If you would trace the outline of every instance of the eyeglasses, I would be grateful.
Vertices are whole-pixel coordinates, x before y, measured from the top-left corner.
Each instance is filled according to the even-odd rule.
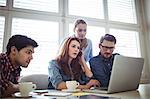
[[[86,32],[86,29],[78,29],[78,32],[83,32],[81,31]]]
[[[104,50],[109,50],[107,49],[111,50],[114,50],[114,47],[102,46],[104,45],[100,44]]]

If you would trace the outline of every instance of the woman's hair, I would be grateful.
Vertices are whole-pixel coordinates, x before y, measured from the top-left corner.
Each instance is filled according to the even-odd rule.
[[[80,24],[86,24],[87,26],[87,24],[84,20],[80,19],[78,19],[77,21],[76,19],[74,26],[74,31],[76,27]]]
[[[63,45],[62,43],[61,47],[59,51],[59,54],[56,60],[57,60],[58,64],[66,75],[69,76],[71,76],[71,74],[68,66],[69,54],[68,55],[69,51],[69,46],[72,40],[73,42],[74,40],[80,43],[79,39],[75,37],[68,37],[68,38],[64,40]],[[70,65],[72,68],[73,73],[74,75],[74,79],[78,80],[76,79],[78,79],[80,75],[80,71],[82,71],[81,67],[79,63],[79,59],[81,56],[81,52],[79,52],[79,53],[75,59],[73,59]]]

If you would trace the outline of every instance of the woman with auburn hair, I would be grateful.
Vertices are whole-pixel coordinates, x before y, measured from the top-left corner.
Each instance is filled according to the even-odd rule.
[[[48,70],[49,72],[49,84],[48,88],[51,89],[55,88],[56,89],[66,89],[66,81],[76,80],[80,85],[77,87],[80,89],[88,89],[92,86],[95,85],[99,85],[99,81],[90,79],[93,75],[91,71],[88,67],[86,63],[84,58],[80,49],[80,40],[78,38],[74,37],[70,37],[66,39],[65,40],[62,45],[59,51],[59,54],[56,58],[56,59],[50,61],[49,64]]]

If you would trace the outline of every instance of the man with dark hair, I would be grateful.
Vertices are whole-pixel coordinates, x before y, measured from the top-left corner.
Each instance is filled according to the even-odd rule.
[[[34,52],[34,48],[39,46],[38,45],[37,42],[26,36],[20,35],[13,35],[9,40],[7,45],[7,49],[6,53],[1,53],[0,56],[0,75],[0,97],[5,97],[9,96],[14,93],[18,91],[19,91],[18,83],[18,79],[20,75],[21,70],[21,66],[26,68],[30,62],[33,58],[32,55]]]
[[[117,54],[113,54],[114,48],[115,50],[116,39],[113,35],[107,34],[105,34],[105,35],[101,37],[99,46],[100,50],[100,51],[99,55],[96,56],[90,59],[89,63],[91,68],[91,70],[93,73],[93,77],[100,82],[100,86],[103,87],[108,87],[110,77],[112,68],[113,62],[115,55],[119,55],[116,53]]]

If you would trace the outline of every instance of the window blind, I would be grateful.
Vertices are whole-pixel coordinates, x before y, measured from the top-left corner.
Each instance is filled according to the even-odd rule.
[[[1,16],[0,17],[0,52],[2,52],[3,46],[3,40],[4,32],[4,28],[5,18]]]
[[[137,31],[133,31],[118,29],[111,28],[110,31],[110,33],[114,35],[115,36],[117,40],[115,52],[119,53],[126,56],[139,57],[141,57],[139,44],[139,36]]]
[[[104,19],[104,13],[103,4],[103,0],[68,0],[69,2],[69,6],[68,4],[69,8],[68,11],[69,9],[69,15],[73,15],[80,16],[89,17],[93,18]]]
[[[136,24],[137,22],[136,15],[135,4],[135,0],[108,0],[108,14],[109,20],[113,21],[117,21],[121,22],[130,23]]]
[[[55,58],[57,52],[58,44],[59,35],[58,34],[59,26],[58,22],[47,21],[35,20],[25,19],[17,18],[13,18],[12,29],[12,35],[16,34],[20,34],[27,35],[29,37],[30,37],[36,41],[40,45],[36,48],[35,49],[35,53],[33,55],[33,59],[29,65],[28,70],[24,69],[23,70],[22,74],[26,75],[33,74],[41,73],[48,74],[48,64],[51,59]],[[49,28],[52,27],[54,28]]]
[[[0,0],[0,6],[6,6],[6,0]]]
[[[59,5],[58,0],[14,0],[14,6],[12,7],[27,9],[35,10],[39,11],[54,12],[58,12],[58,10],[59,6],[57,5]]]

